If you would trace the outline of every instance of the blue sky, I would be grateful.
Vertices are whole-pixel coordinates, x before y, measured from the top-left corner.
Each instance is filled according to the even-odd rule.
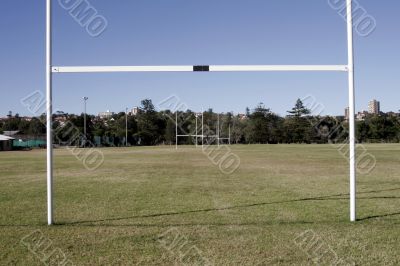
[[[179,65],[224,64],[346,64],[347,58],[345,21],[329,5],[327,0],[298,1],[290,0],[205,0],[199,1],[177,0],[88,0],[108,22],[107,30],[99,37],[93,38],[54,0],[54,65]],[[347,77],[345,73],[119,73],[115,74],[58,74],[54,76],[54,108],[71,113],[82,113],[82,96],[89,96],[88,112],[94,114],[106,110],[119,111],[139,105],[142,99],[151,98],[155,105],[174,94],[192,110],[211,108],[219,112],[244,112],[246,107],[254,108],[261,101],[273,111],[282,115],[294,105],[296,99],[311,95],[321,104],[325,106],[325,114],[342,114],[347,104]],[[45,91],[44,57],[45,47],[45,1],[1,0],[0,21],[1,47],[0,52],[0,116],[5,116],[9,110],[25,115],[30,114],[20,103],[21,99],[36,90]],[[360,5],[377,21],[377,29],[368,37],[355,36],[357,110],[367,109],[368,101],[374,98],[380,100],[383,111],[396,111],[400,109],[399,95],[400,63],[400,34],[398,28],[400,24],[400,2],[396,0],[359,0]]]

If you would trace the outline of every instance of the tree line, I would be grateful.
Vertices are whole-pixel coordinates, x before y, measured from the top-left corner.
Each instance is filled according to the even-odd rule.
[[[82,140],[89,141],[98,146],[123,146],[126,142],[130,145],[146,145],[175,144],[176,129],[179,135],[190,135],[194,137],[179,138],[179,144],[193,144],[195,140],[194,136],[198,134],[198,142],[203,134],[205,143],[215,143],[217,134],[221,138],[230,138],[232,144],[267,144],[316,143],[321,144],[346,142],[348,137],[348,123],[344,117],[322,116],[313,116],[300,99],[296,103],[294,107],[287,112],[287,116],[283,117],[274,113],[262,103],[258,104],[252,111],[247,107],[245,115],[235,115],[231,113],[217,114],[211,108],[201,115],[190,110],[176,112],[169,110],[157,111],[150,99],[142,100],[138,115],[127,115],[124,111],[104,120],[92,115],[86,115],[86,136],[83,135],[84,129],[84,114],[76,115],[59,112],[55,114],[53,123],[55,143],[70,145],[81,145]],[[357,127],[356,136],[359,143],[393,142],[398,143],[400,139],[400,118],[396,115],[381,114],[368,116],[362,121],[357,121]],[[21,135],[38,136],[44,136],[46,132],[44,114],[40,117],[35,117],[28,121],[16,116],[0,122],[0,133],[4,131],[19,130]],[[125,140],[126,132],[129,137]],[[197,134],[196,131],[196,119],[197,121]]]

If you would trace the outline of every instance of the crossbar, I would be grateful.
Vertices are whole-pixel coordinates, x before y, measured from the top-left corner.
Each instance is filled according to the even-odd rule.
[[[178,137],[203,137],[203,135],[197,135],[193,134],[195,135],[175,135]]]
[[[332,71],[345,72],[349,69],[347,65],[212,65],[192,66],[188,65],[184,66],[175,66],[172,65],[168,66],[56,66],[52,67],[52,73],[94,73],[117,72],[262,72],[285,71]]]

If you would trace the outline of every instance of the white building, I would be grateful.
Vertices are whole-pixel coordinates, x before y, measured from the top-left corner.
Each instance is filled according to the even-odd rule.
[[[115,113],[114,112],[110,112],[108,109],[106,112],[100,112],[98,115],[100,119],[108,119],[112,117]]]
[[[140,108],[138,107],[134,107],[133,109],[132,107],[131,114],[131,115],[135,116],[140,112]]]

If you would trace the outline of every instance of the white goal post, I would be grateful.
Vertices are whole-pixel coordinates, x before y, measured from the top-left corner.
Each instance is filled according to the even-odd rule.
[[[53,225],[53,149],[52,108],[52,77],[53,73],[84,73],[107,72],[216,72],[279,71],[334,71],[347,72],[348,76],[349,108],[349,145],[350,153],[349,157],[350,171],[350,221],[356,221],[356,157],[355,150],[356,146],[355,137],[355,99],[354,76],[353,37],[352,0],[346,0],[347,8],[347,33],[348,61],[346,65],[206,65],[184,66],[52,66],[52,2],[55,0],[46,0],[46,97],[47,119],[47,212],[48,224]]]
[[[228,128],[228,137],[225,137],[221,138],[221,134],[220,121],[220,114],[217,114],[218,118],[217,119],[217,138],[218,142],[217,144],[219,147],[222,139],[222,141],[226,140],[228,141],[228,145],[231,145],[231,127],[229,123]]]
[[[199,113],[196,112],[194,115],[195,117],[195,134],[178,134],[178,111],[176,111],[175,114],[175,145],[176,151],[178,148],[178,141],[180,137],[193,138],[194,136],[195,140],[195,144],[197,148],[198,144],[198,138],[201,138],[201,145],[203,149],[204,147],[204,111],[202,111],[201,118],[201,135],[199,135],[198,126],[198,119]]]
[[[223,141],[228,141],[228,145],[231,145],[231,128],[229,124],[228,131],[228,137],[222,137],[221,139],[220,132],[220,114],[217,114],[217,123],[215,133],[217,135],[205,135],[204,132],[204,111],[202,111],[201,116],[201,135],[199,134],[198,125],[198,121],[199,113],[194,113],[195,119],[195,133],[193,134],[178,134],[178,127],[179,129],[178,122],[178,111],[176,111],[175,114],[175,145],[176,151],[178,148],[178,142],[179,138],[195,138],[195,142],[196,148],[198,145],[198,138],[202,139],[201,140],[202,147],[204,150],[204,139],[214,138],[218,146],[220,146],[222,140]]]

